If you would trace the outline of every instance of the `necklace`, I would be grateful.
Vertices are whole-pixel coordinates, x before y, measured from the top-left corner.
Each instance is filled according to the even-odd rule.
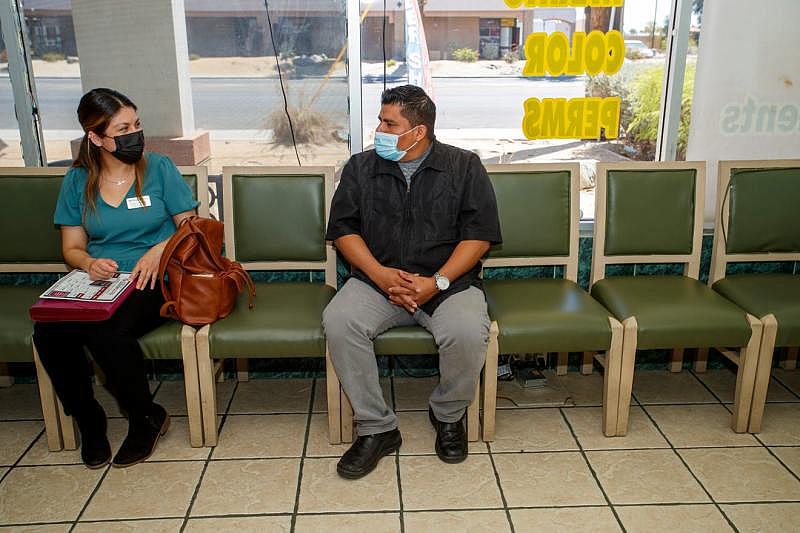
[[[121,186],[125,184],[129,181],[130,177],[123,178],[122,180],[114,180],[103,177],[103,180],[113,185],[117,186]]]

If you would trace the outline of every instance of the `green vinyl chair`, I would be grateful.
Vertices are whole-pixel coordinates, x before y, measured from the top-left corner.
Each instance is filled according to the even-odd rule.
[[[62,179],[68,168],[32,168],[28,169],[3,169],[2,184],[16,191],[4,191],[6,198],[16,198],[9,205],[25,212],[30,219],[20,218],[21,214],[7,211],[0,216],[14,217],[25,231],[27,250],[3,249],[9,256],[28,257],[45,264],[24,264],[25,270],[19,265],[2,269],[7,272],[67,272],[61,253],[60,233],[51,221]],[[8,314],[9,326],[1,328],[7,337],[16,336],[17,350],[3,350],[3,353],[21,353],[18,349],[26,345],[32,350],[44,416],[49,450],[76,449],[78,442],[72,417],[65,414],[31,340],[33,324],[28,317],[27,310],[47,286],[21,287],[3,287],[0,290],[8,289],[10,301],[16,309]],[[171,320],[138,339],[146,357],[152,359],[178,359],[183,361],[190,435],[190,441],[193,446],[202,446],[202,436],[194,339],[195,329]],[[201,202],[197,212],[202,216],[208,216],[207,171],[206,167],[178,167],[181,173]],[[30,230],[34,232],[35,238],[31,238]]]
[[[333,190],[333,167],[224,167],[223,172],[223,195],[225,219],[225,252],[227,257],[241,263],[245,269],[263,271],[324,270],[325,282],[257,282],[255,307],[250,310],[246,291],[240,297],[232,313],[227,317],[198,330],[196,340],[204,439],[205,446],[214,446],[217,442],[215,383],[224,359],[304,357],[325,357],[326,349],[321,319],[323,310],[335,293],[336,281],[336,253],[325,241],[325,227]],[[328,394],[328,417],[339,425],[339,395]]]
[[[623,326],[602,306],[577,284],[579,241],[579,191],[580,169],[578,163],[489,165],[487,169],[496,195],[503,234],[503,243],[492,248],[483,267],[563,266],[564,278],[532,279],[483,280],[490,314],[499,329],[499,353],[558,352],[560,373],[565,373],[568,351],[581,351],[588,357],[589,372],[593,356],[605,367],[602,427],[607,436],[616,436],[620,372],[623,337]],[[496,367],[486,370],[484,411],[494,410],[497,386]],[[492,440],[494,431],[493,416],[490,425],[484,415],[484,440]]]
[[[719,162],[715,232],[711,272],[708,282],[714,290],[761,320],[763,329],[748,430],[752,433],[760,432],[775,347],[786,350],[782,366],[790,370],[796,367],[798,348],[800,344],[800,276],[789,273],[771,273],[727,274],[728,264],[733,263],[763,263],[783,261],[800,261],[800,226],[797,222],[797,210],[800,205],[800,160],[778,161],[723,161]]]
[[[672,362],[681,361],[684,348],[726,347],[724,352],[738,367],[732,423],[735,432],[747,432],[761,333],[761,322],[698,281],[702,236],[705,178],[705,163],[682,162],[676,163],[598,163],[593,256],[591,278],[591,294],[623,323],[624,334],[617,428],[618,436],[627,433],[636,349],[674,349]],[[683,264],[683,275],[650,275],[606,277],[606,265],[620,264],[635,265],[644,263],[659,264],[674,263]]]
[[[41,274],[66,273],[68,269],[62,258],[60,233],[53,223],[53,214],[66,168],[0,168],[0,195],[3,199],[3,207],[0,211],[0,223],[5,230],[3,245],[0,249],[0,272],[7,274]],[[9,387],[14,381],[8,374],[7,363],[34,362],[37,370],[38,384],[48,446],[51,451],[76,448],[74,433],[67,428],[66,442],[62,431],[61,420],[66,416],[32,342],[33,324],[27,311],[49,285],[48,276],[42,282],[29,286],[0,284],[0,379]]]

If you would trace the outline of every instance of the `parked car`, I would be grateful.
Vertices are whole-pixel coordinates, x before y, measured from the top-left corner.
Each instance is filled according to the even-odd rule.
[[[637,55],[642,58],[651,58],[655,57],[656,53],[654,49],[648,48],[645,44],[640,41],[636,40],[625,40],[624,42],[626,51],[626,55],[632,53]]]

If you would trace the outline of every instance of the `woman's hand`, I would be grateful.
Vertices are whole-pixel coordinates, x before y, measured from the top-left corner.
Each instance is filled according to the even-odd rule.
[[[91,260],[90,264],[86,271],[92,281],[103,280],[107,280],[118,271],[118,266],[116,262],[110,259],[102,258]]]
[[[136,288],[142,290],[149,284],[151,289],[155,288],[158,277],[158,271],[161,257],[167,241],[163,241],[148,250],[139,260],[135,265],[132,271],[132,278],[136,279]]]

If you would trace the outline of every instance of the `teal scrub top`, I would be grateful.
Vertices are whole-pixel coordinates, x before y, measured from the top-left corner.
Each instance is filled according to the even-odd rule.
[[[139,259],[153,246],[170,237],[176,230],[172,217],[176,214],[194,209],[199,205],[190,188],[175,165],[169,157],[155,153],[146,153],[147,165],[143,179],[142,196],[146,203],[149,198],[150,207],[140,207],[133,183],[119,207],[114,207],[106,203],[98,193],[96,197],[96,211],[86,210],[84,218],[85,186],[88,175],[86,168],[73,167],[66,174],[62,184],[54,215],[54,224],[64,226],[83,226],[88,236],[87,252],[94,258],[109,258],[117,262],[120,271],[131,271]]]

